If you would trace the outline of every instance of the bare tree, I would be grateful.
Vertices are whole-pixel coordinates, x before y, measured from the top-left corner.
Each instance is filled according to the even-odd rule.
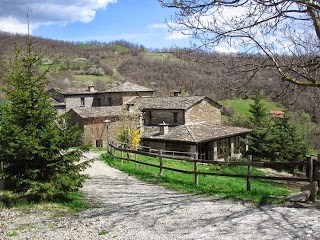
[[[240,59],[251,57],[256,59],[249,64],[245,60],[246,68],[238,68],[239,72],[244,71],[250,79],[261,70],[267,69],[276,73],[282,81],[300,86],[320,87],[319,71],[320,63],[319,51],[320,47],[320,0],[158,0],[164,7],[173,8],[177,10],[167,22],[168,26],[173,30],[192,37],[195,41],[195,48],[200,49],[227,50],[234,53],[242,53],[237,55],[239,59],[238,64],[244,62]]]

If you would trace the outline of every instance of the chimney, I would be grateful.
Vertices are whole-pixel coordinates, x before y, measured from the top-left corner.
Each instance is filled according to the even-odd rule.
[[[90,92],[94,92],[94,90],[95,90],[93,85],[89,85],[88,88],[89,93]]]
[[[166,135],[169,131],[169,125],[164,122],[160,124],[159,123],[160,131],[160,135]]]

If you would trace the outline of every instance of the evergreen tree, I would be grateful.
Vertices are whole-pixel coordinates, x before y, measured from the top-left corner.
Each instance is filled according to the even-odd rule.
[[[303,135],[299,132],[297,127],[292,121],[288,115],[286,115],[282,118],[266,118],[265,121],[261,122],[259,127],[255,128],[248,138],[250,151],[253,156],[254,160],[258,161],[262,160],[273,161],[300,161],[304,160],[308,147],[304,140]]]
[[[274,119],[273,127],[269,129],[269,134],[271,139],[275,137],[276,144],[271,145],[270,152],[271,153],[269,158],[278,161],[303,161],[307,153],[308,147],[304,140],[303,135],[299,131],[297,126],[293,122],[287,113],[283,118],[278,118]]]
[[[265,121],[268,120],[268,111],[264,104],[261,102],[262,98],[260,94],[257,94],[255,98],[253,99],[255,103],[251,104],[250,103],[250,107],[249,112],[251,113],[250,120],[253,127],[258,127],[264,124]]]
[[[23,55],[16,47],[14,61],[10,64],[10,68],[5,79],[8,87],[2,90],[6,93],[8,102],[2,108],[0,135],[0,161],[4,162],[4,173],[6,179],[13,191],[20,193],[24,193],[36,200],[46,199],[51,200],[57,197],[65,196],[68,192],[77,191],[87,177],[80,172],[88,166],[88,161],[79,163],[84,149],[69,150],[81,137],[81,132],[74,127],[67,126],[63,117],[57,116],[56,112],[51,105],[51,101],[45,90],[47,83],[44,72],[39,69],[41,63],[39,57],[33,54],[31,40],[29,39],[27,46],[27,51]]]

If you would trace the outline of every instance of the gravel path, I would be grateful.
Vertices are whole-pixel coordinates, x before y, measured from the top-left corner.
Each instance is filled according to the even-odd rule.
[[[87,198],[97,203],[99,207],[93,208],[76,215],[65,215],[57,208],[55,214],[44,209],[33,209],[28,212],[0,210],[0,239],[132,239],[243,239],[320,239],[320,211],[316,209],[298,208],[290,208],[278,206],[269,206],[257,207],[250,204],[221,199],[214,199],[180,193],[139,181],[119,171],[108,166],[100,161],[95,161],[90,168],[85,171],[93,177],[84,185],[83,192]],[[90,153],[89,158],[97,157]]]

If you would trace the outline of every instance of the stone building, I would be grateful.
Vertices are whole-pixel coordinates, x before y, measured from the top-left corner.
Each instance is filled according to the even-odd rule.
[[[94,88],[94,86],[88,86],[88,88],[86,89],[76,89],[72,88],[64,89],[58,89],[54,88],[49,90],[48,93],[56,103],[59,103],[64,105],[64,112],[59,109],[60,111],[58,112],[63,112],[65,113],[72,109],[82,107],[94,107],[97,105],[96,100],[97,91]]]
[[[75,108],[70,110],[67,114],[68,123],[72,125],[77,125],[83,132],[83,136],[81,140],[82,144],[91,144],[92,146],[101,147],[106,146],[107,132],[106,127],[104,123],[105,120],[111,120],[111,124],[108,128],[108,136],[110,140],[115,141],[118,133],[123,126],[119,120],[121,115],[123,114],[124,108],[123,106],[107,106],[105,107],[95,107]]]
[[[176,97],[139,97],[127,102],[126,105],[130,108],[136,108],[140,110],[143,114],[144,124],[145,126],[156,125],[160,124],[164,122],[172,126],[187,124],[189,123],[203,121],[209,122],[215,124],[221,124],[221,113],[220,109],[222,106],[213,100],[205,96],[194,96],[182,97],[178,96]]]
[[[64,89],[59,89],[53,88],[46,92],[51,95],[52,98],[55,103],[54,105],[58,112],[59,113],[65,113],[75,108],[84,107],[118,106],[122,105],[128,101],[136,97],[141,96],[153,96],[153,90],[139,85],[128,82],[125,82],[119,85],[114,86],[104,91],[96,91],[93,85],[91,85],[84,89],[76,89],[72,88]]]
[[[98,93],[97,96],[97,100],[98,106],[117,106],[122,105],[136,97],[149,96],[153,96],[154,91],[152,89],[128,82],[124,82],[124,83],[116,86],[104,91]]]
[[[205,96],[178,97],[143,97],[134,99],[126,103],[129,109],[137,109],[141,111],[144,123],[141,127],[141,131],[143,132],[142,145],[157,149],[173,151],[189,152],[198,153],[201,158],[215,160],[233,157],[238,158],[247,149],[243,140],[247,134],[251,132],[250,129],[235,127],[221,125],[221,111],[222,106],[213,100]]]
[[[246,148],[242,140],[251,131],[250,129],[226,126],[223,126],[221,120],[221,112],[222,106],[213,100],[205,96],[190,96],[184,97],[179,94],[169,97],[154,97],[152,89],[146,88],[126,81],[125,83],[111,87],[104,91],[96,91],[93,86],[80,90],[68,89],[64,90],[56,89],[52,89],[48,91],[51,95],[53,99],[53,104],[59,113],[63,113],[67,112],[68,118],[68,122],[73,125],[77,124],[84,132],[82,142],[91,144],[98,147],[106,145],[106,127],[102,122],[107,119],[113,121],[108,128],[108,133],[110,141],[117,141],[117,135],[121,129],[128,127],[129,121],[131,126],[140,127],[142,134],[142,145],[157,149],[197,153],[204,159],[226,159],[232,157],[239,157]]]

